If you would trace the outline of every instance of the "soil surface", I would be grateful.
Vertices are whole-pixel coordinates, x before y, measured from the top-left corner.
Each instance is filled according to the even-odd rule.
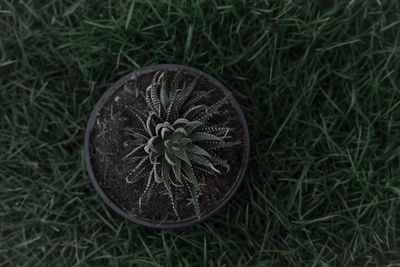
[[[100,109],[93,128],[90,134],[90,160],[94,174],[101,188],[115,204],[132,216],[154,223],[171,223],[196,217],[190,194],[184,191],[179,192],[177,204],[180,219],[174,213],[169,198],[163,184],[159,184],[155,187],[150,199],[142,204],[141,210],[139,211],[138,199],[145,187],[146,179],[142,179],[133,184],[127,184],[124,175],[129,163],[121,159],[135,147],[135,139],[122,130],[127,127],[140,127],[139,122],[125,106],[130,105],[148,113],[148,109],[144,97],[144,92],[156,71],[144,74],[139,77],[133,77],[114,91]],[[229,171],[220,167],[221,173],[216,176],[211,176],[199,171],[196,173],[203,184],[199,193],[199,204],[202,215],[217,206],[229,193],[238,177],[242,165],[243,155],[244,131],[240,122],[238,114],[229,101],[223,106],[215,117],[207,123],[211,125],[225,125],[234,129],[229,134],[232,138],[226,140],[233,141],[241,141],[242,144],[229,148],[219,149],[214,152],[221,158],[227,160],[231,167]],[[223,92],[207,79],[202,77],[197,84],[192,96],[210,91],[209,97],[203,101],[208,107],[224,96]],[[191,80],[197,75],[188,71],[184,73],[184,80]],[[176,72],[170,71],[167,76],[172,77]]]

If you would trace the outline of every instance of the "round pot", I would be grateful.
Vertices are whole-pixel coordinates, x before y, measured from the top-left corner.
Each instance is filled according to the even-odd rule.
[[[186,227],[203,221],[221,209],[231,198],[235,193],[243,180],[248,163],[249,155],[249,136],[247,124],[241,108],[229,90],[211,76],[197,69],[181,65],[169,64],[162,64],[142,68],[126,75],[113,84],[101,97],[91,113],[86,129],[84,141],[84,155],[86,167],[92,183],[100,196],[114,211],[133,222],[153,228],[166,229]],[[124,152],[114,152],[113,149],[122,150],[127,146],[120,135],[121,130],[119,125],[129,125],[129,119],[121,107],[127,104],[139,108],[143,107],[142,92],[150,82],[149,77],[158,71],[166,71],[173,73],[182,69],[185,76],[201,76],[199,82],[203,85],[213,89],[218,96],[227,96],[230,111],[224,114],[240,128],[235,128],[234,132],[241,141],[241,145],[227,153],[225,149],[224,155],[232,158],[231,170],[227,173],[209,180],[205,186],[209,186],[200,197],[200,205],[207,205],[212,202],[212,206],[202,210],[200,220],[195,216],[171,220],[168,211],[154,209],[154,216],[158,216],[158,213],[165,212],[163,219],[153,219],[142,216],[135,207],[135,203],[131,198],[140,191],[140,184],[127,186],[119,185],[120,181],[126,181],[121,174],[121,167],[119,162]],[[228,181],[225,187],[218,184],[214,185],[212,183],[221,182]],[[219,195],[221,199],[213,199],[214,195]],[[149,214],[154,207],[149,207]],[[185,210],[187,205],[182,205]],[[109,165],[115,162],[115,166]],[[160,194],[159,199],[164,197]],[[142,210],[147,208],[142,206]]]

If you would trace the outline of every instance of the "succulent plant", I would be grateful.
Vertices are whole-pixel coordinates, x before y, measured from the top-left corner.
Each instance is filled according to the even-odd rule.
[[[229,170],[229,164],[215,155],[213,151],[220,148],[229,147],[239,144],[241,142],[226,142],[230,128],[217,125],[211,125],[210,120],[227,100],[225,96],[209,107],[199,102],[207,97],[207,93],[196,96],[191,95],[200,77],[193,78],[189,83],[181,82],[182,71],[178,71],[173,80],[169,81],[166,72],[157,72],[145,92],[145,99],[149,110],[147,114],[130,106],[126,107],[131,111],[140,122],[141,128],[125,128],[127,132],[135,137],[135,147],[123,159],[132,161],[132,167],[127,170],[126,183],[133,183],[143,178],[147,178],[146,187],[139,199],[139,210],[143,199],[149,199],[154,188],[158,184],[163,184],[166,189],[171,200],[173,210],[178,218],[177,205],[177,191],[186,189],[191,195],[196,215],[200,219],[200,210],[198,200],[198,193],[202,184],[199,180],[199,172],[204,172],[209,175],[220,173],[219,167],[223,167]]]

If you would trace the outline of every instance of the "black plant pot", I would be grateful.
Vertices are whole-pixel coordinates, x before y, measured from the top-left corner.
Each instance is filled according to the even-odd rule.
[[[84,141],[84,154],[87,171],[96,190],[103,200],[117,213],[134,222],[149,227],[165,229],[186,227],[203,221],[221,209],[231,198],[235,193],[243,180],[248,163],[249,155],[249,136],[247,124],[242,111],[230,91],[214,78],[197,69],[181,65],[169,64],[162,64],[142,68],[124,76],[111,86],[102,96],[91,113],[86,129]],[[222,154],[230,159],[231,171],[217,177],[210,177],[200,198],[200,204],[202,212],[199,220],[194,213],[189,216],[178,219],[173,214],[165,203],[165,197],[161,192],[153,202],[162,206],[155,206],[150,204],[142,206],[142,210],[147,208],[147,214],[142,215],[137,208],[137,197],[144,185],[139,184],[121,185],[125,180],[122,174],[123,167],[120,162],[122,157],[127,150],[122,128],[129,126],[131,119],[124,110],[127,104],[140,109],[145,107],[141,95],[150,82],[152,75],[158,71],[167,71],[173,73],[182,69],[185,76],[201,76],[199,81],[201,86],[213,89],[213,97],[220,97],[227,96],[230,104],[223,117],[236,127],[233,134],[242,144],[233,149],[226,149]],[[194,208],[182,200],[180,205],[185,213]]]

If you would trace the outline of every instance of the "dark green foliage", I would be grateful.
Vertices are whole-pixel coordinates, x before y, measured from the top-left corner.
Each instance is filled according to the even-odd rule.
[[[100,1],[62,0],[0,0],[0,266],[291,266],[398,266],[400,262],[400,121],[399,28],[400,0],[269,1],[175,0],[104,0]],[[110,210],[96,193],[84,168],[82,157],[83,136],[89,113],[98,99],[115,80],[136,68],[158,63],[179,63],[195,67],[214,76],[231,90],[245,112],[250,129],[251,143],[250,166],[242,186],[226,207],[203,223],[183,230],[152,230],[134,224]]]
[[[165,72],[159,72],[155,74],[151,83],[145,93],[145,99],[150,110],[149,114],[145,114],[133,107],[128,107],[141,123],[143,129],[129,128],[125,129],[136,138],[136,145],[131,152],[124,157],[137,163],[135,167],[129,171],[126,177],[127,183],[132,183],[147,176],[147,185],[139,200],[139,208],[143,198],[150,198],[154,185],[162,183],[170,196],[174,212],[179,217],[177,210],[175,191],[185,188],[192,198],[195,212],[200,219],[200,210],[198,202],[198,192],[200,188],[198,176],[196,170],[203,171],[209,174],[222,173],[215,167],[219,165],[229,169],[229,164],[215,155],[211,151],[216,149],[235,146],[240,142],[224,142],[230,129],[226,127],[218,127],[211,125],[207,122],[227,100],[225,97],[219,100],[209,108],[197,101],[201,98],[190,98],[199,78],[195,78],[189,83],[180,79],[182,72],[178,71],[173,81],[169,81]],[[183,107],[189,100],[191,104]]]

